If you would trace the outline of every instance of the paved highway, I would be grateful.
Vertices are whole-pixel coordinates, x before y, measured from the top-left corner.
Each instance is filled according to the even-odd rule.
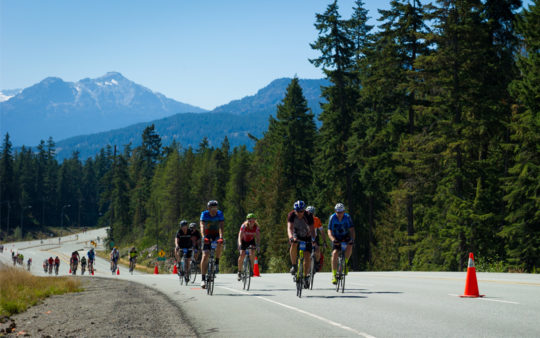
[[[112,276],[108,269],[109,263],[98,257],[96,264],[96,276],[127,279],[153,287],[167,295],[182,308],[200,335],[216,337],[326,336],[405,337],[540,337],[540,275],[514,274],[477,273],[480,292],[487,297],[471,299],[457,297],[464,291],[466,272],[351,272],[347,278],[345,294],[337,293],[330,283],[330,273],[322,273],[315,276],[314,290],[304,290],[302,299],[295,297],[295,287],[289,274],[263,274],[261,278],[252,279],[251,291],[244,292],[235,275],[227,274],[218,275],[213,296],[207,296],[205,290],[200,289],[199,284],[180,286],[177,276],[170,274],[150,275],[137,273],[129,276],[126,268],[121,268],[121,276]],[[9,244],[0,259],[6,263],[10,263],[10,250],[15,249],[33,258],[32,274],[43,275],[42,262],[45,257],[59,255],[62,260],[61,274],[68,274],[67,265],[69,254],[76,249],[88,250],[89,240],[105,236],[105,230],[95,230],[79,235],[77,240],[74,235],[62,238],[59,246],[58,239],[47,240],[43,245],[38,241]]]

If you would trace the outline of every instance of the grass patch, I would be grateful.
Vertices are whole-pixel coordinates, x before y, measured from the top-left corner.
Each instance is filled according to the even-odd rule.
[[[25,311],[27,308],[36,304],[41,300],[51,295],[57,295],[72,292],[82,291],[79,281],[69,277],[37,277],[24,270],[7,266],[0,266],[0,316],[7,315],[7,316]]]

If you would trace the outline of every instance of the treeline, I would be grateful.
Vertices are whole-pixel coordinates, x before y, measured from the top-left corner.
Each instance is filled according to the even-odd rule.
[[[35,224],[41,223],[37,209],[19,209],[46,196],[51,215],[43,221],[56,223],[63,209],[70,223],[111,225],[111,239],[118,243],[171,247],[179,219],[197,221],[208,200],[217,198],[226,217],[226,249],[224,265],[234,266],[237,231],[247,212],[255,212],[263,229],[262,264],[272,271],[284,271],[288,265],[286,215],[295,200],[301,199],[317,207],[319,216],[326,220],[337,202],[343,202],[354,219],[357,238],[353,260],[354,269],[393,270],[465,270],[469,250],[482,259],[485,267],[500,270],[536,271],[540,264],[540,179],[539,20],[538,0],[519,14],[520,0],[460,1],[443,0],[426,5],[416,1],[393,0],[389,10],[381,10],[377,32],[367,24],[368,14],[359,0],[350,19],[341,18],[336,0],[317,16],[315,25],[320,35],[311,45],[319,56],[310,62],[323,70],[331,85],[323,88],[322,125],[318,130],[296,78],[292,80],[265,133],[252,152],[241,146],[231,150],[226,138],[220,147],[211,147],[204,137],[197,149],[185,149],[175,142],[164,148],[152,125],[143,131],[141,147],[109,148],[82,164],[76,154],[61,165],[55,163],[50,146],[43,144],[36,154],[25,148],[11,158],[8,135],[4,141],[0,166],[2,202],[7,195],[14,203],[11,208]],[[4,225],[7,206],[3,203],[1,220]],[[40,163],[45,163],[43,174],[37,175]],[[206,133],[213,133],[211,122]]]

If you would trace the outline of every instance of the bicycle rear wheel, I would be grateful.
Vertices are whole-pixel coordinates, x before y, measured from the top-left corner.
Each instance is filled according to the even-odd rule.
[[[345,286],[345,282],[346,276],[343,272],[341,282],[341,292],[344,293]]]

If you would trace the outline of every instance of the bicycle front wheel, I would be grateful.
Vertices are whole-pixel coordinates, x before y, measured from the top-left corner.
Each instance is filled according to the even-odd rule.
[[[314,276],[316,272],[315,265],[315,257],[313,254],[311,257],[310,278],[310,281],[309,279],[310,287],[311,291],[313,288]]]
[[[336,275],[337,282],[336,287],[336,292],[339,292],[343,276],[343,260],[341,256],[338,259],[338,263]]]
[[[298,260],[298,264],[296,280],[297,294],[298,297],[301,298],[302,291],[304,284],[303,262],[303,256],[302,258]]]

